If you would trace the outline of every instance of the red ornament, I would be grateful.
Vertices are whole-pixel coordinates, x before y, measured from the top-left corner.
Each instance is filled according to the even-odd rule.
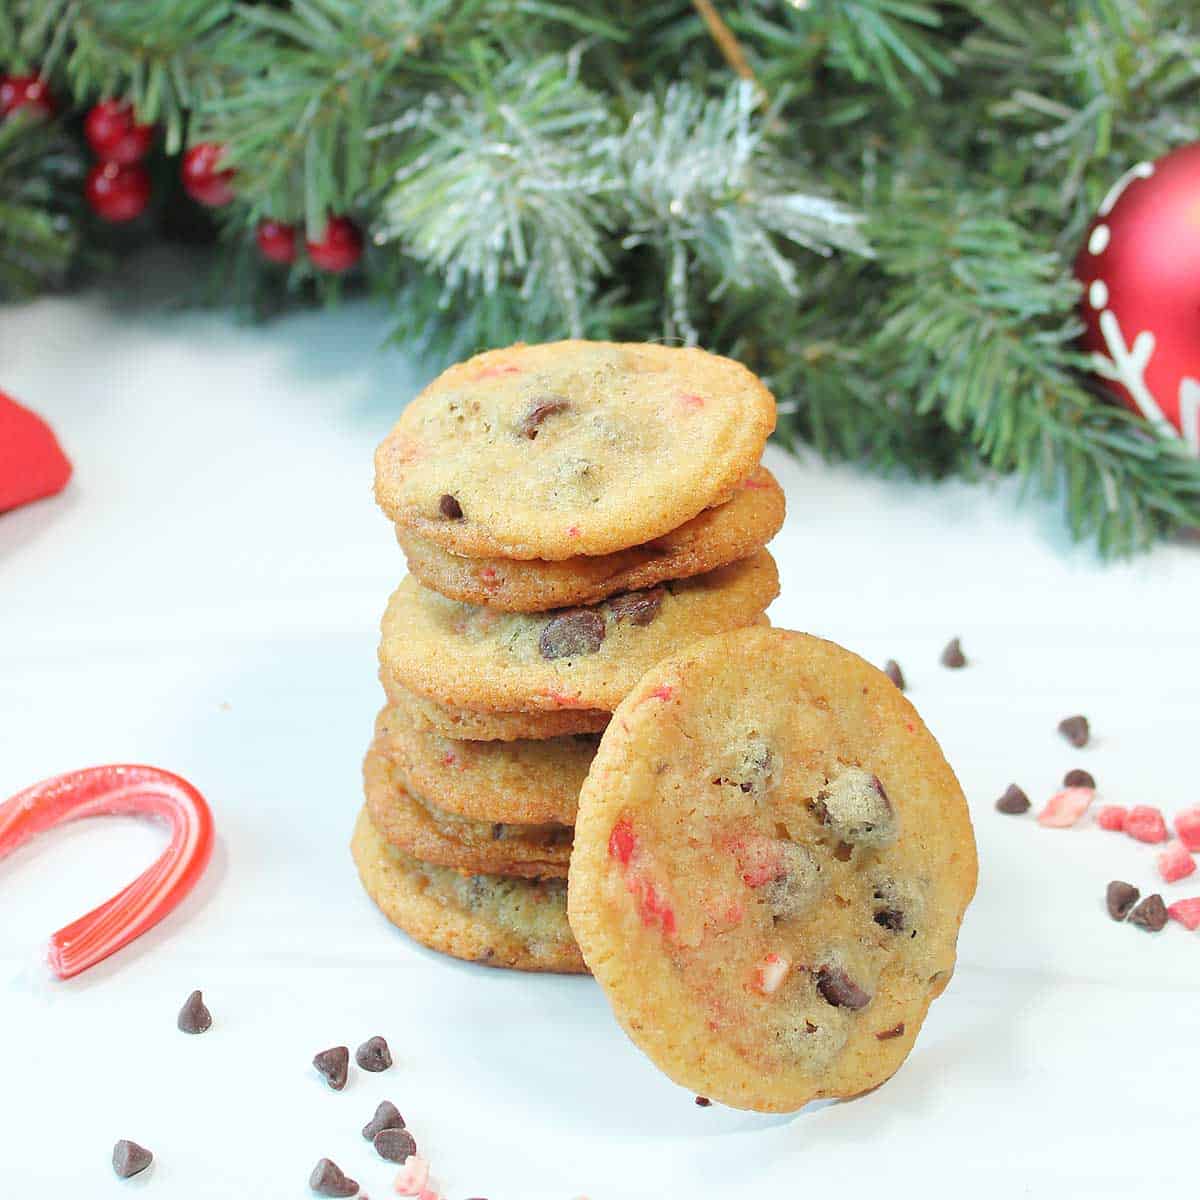
[[[329,218],[320,241],[307,241],[306,246],[310,260],[320,270],[332,273],[339,273],[348,270],[357,263],[361,256],[363,247],[363,237],[357,226],[345,216],[334,216]]]
[[[218,207],[228,204],[234,199],[235,193],[231,185],[236,173],[233,169],[219,170],[219,164],[224,154],[225,146],[215,143],[197,143],[184,154],[181,170],[183,185],[189,196],[207,207]]]
[[[115,223],[127,222],[141,215],[147,207],[151,191],[150,176],[140,164],[122,166],[115,163],[101,163],[92,167],[86,179],[85,194],[89,204],[98,217],[108,222]]]
[[[283,264],[291,264],[296,258],[296,231],[293,225],[268,219],[259,222],[256,232],[256,242],[263,257],[272,262]]]
[[[71,477],[72,467],[62,450],[51,428],[41,417],[0,392],[0,513],[61,491]]]
[[[42,117],[50,117],[54,115],[57,105],[44,80],[37,76],[29,75],[21,76],[10,75],[0,77],[0,119],[19,109],[27,109]]]
[[[1082,314],[1087,326],[1082,343],[1091,352],[1095,370],[1128,406],[1161,429],[1178,434],[1200,455],[1200,142],[1177,150],[1152,163],[1139,163],[1126,172],[1106,195],[1075,262],[1075,273],[1084,288]]]
[[[93,152],[100,161],[128,165],[139,162],[149,150],[154,136],[153,125],[137,123],[132,106],[126,102],[107,100],[93,106],[85,119],[84,132]]]

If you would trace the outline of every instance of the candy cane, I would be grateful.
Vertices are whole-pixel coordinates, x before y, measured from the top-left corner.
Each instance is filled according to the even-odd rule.
[[[48,957],[51,969],[61,979],[68,979],[98,963],[151,928],[176,907],[198,881],[210,860],[214,837],[211,811],[201,794],[184,779],[155,767],[123,764],[88,768],[39,782],[0,804],[0,859],[37,834],[71,820],[100,815],[138,815],[167,820],[171,829],[171,841],[160,857],[131,884],[92,911],[51,935]]]

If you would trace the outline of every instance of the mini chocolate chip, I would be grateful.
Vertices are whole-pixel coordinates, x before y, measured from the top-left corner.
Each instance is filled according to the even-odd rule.
[[[365,1139],[373,1141],[376,1135],[383,1130],[397,1128],[401,1129],[405,1127],[404,1119],[397,1108],[392,1102],[384,1100],[377,1106],[374,1116],[362,1129],[362,1134]]]
[[[463,510],[458,500],[453,495],[443,494],[439,500],[439,510],[442,516],[451,520],[459,520],[463,518]]]
[[[563,611],[549,620],[543,629],[539,641],[539,650],[542,657],[548,660],[594,653],[598,651],[605,638],[605,625],[603,617],[593,610],[580,608]]]
[[[1002,813],[1012,815],[1019,815],[1029,810],[1031,803],[1027,794],[1018,785],[1014,783],[1009,785],[995,804],[995,808]]]
[[[500,840],[504,837],[505,827],[503,823],[494,823],[491,828],[491,836],[493,840]]]
[[[962,650],[960,638],[955,637],[947,644],[942,653],[941,658],[942,665],[948,668],[955,669],[964,668],[967,664],[967,660]]]
[[[415,1140],[407,1128],[392,1128],[383,1129],[374,1137],[373,1144],[377,1153],[386,1160],[402,1164],[407,1158],[417,1153]]]
[[[704,1096],[695,1096],[695,1102],[696,1106],[703,1107],[707,1107],[711,1106],[711,1100]]]
[[[889,931],[898,931],[904,928],[904,911],[892,908],[886,908],[874,913],[874,922]]]
[[[1160,931],[1166,925],[1168,916],[1166,907],[1160,894],[1155,893],[1143,900],[1129,915],[1128,922],[1153,932]]]
[[[905,1031],[905,1026],[904,1022],[899,1022],[890,1029],[883,1030],[876,1033],[877,1040],[890,1040],[902,1036]]]
[[[895,660],[888,659],[883,669],[885,674],[898,689],[902,691],[906,690],[906,682],[902,671],[899,665]]]
[[[1090,736],[1089,722],[1084,715],[1074,715],[1063,719],[1058,725],[1058,730],[1075,748],[1081,748],[1088,743]]]
[[[311,1064],[326,1080],[333,1090],[342,1090],[347,1082],[349,1061],[349,1051],[347,1046],[338,1046],[323,1051],[314,1056]]]
[[[1095,789],[1095,780],[1091,773],[1083,769],[1075,768],[1066,773],[1063,779],[1063,787],[1085,787]]]
[[[152,1152],[138,1144],[131,1141],[122,1139],[115,1143],[112,1153],[112,1166],[115,1174],[120,1178],[125,1179],[135,1176],[149,1167],[153,1159]]]
[[[869,1004],[871,997],[849,978],[846,972],[840,968],[824,966],[817,971],[817,989],[823,998],[832,1006],[846,1008],[852,1011],[860,1010]]]
[[[612,598],[608,601],[614,620],[618,623],[627,618],[632,625],[642,627],[650,624],[658,614],[666,591],[660,587],[647,591],[629,592]]]
[[[373,1036],[358,1047],[355,1053],[355,1060],[358,1066],[366,1071],[374,1073],[382,1072],[392,1066],[392,1057],[386,1040],[381,1036]]]
[[[1110,917],[1117,922],[1125,919],[1141,895],[1139,889],[1124,881],[1114,880],[1107,885],[1106,894],[1106,904]]]
[[[522,419],[518,427],[521,434],[531,440],[536,439],[541,425],[548,417],[564,412],[570,408],[569,402],[562,397],[552,396],[546,396],[535,401],[532,407]]]
[[[212,1017],[210,1012],[203,1002],[202,991],[194,990],[189,996],[177,1016],[177,1026],[179,1030],[188,1034],[200,1034],[210,1029],[212,1024]]]
[[[312,1191],[320,1195],[330,1197],[351,1197],[359,1191],[359,1185],[355,1180],[348,1178],[340,1168],[328,1158],[320,1158],[309,1177],[309,1186]]]

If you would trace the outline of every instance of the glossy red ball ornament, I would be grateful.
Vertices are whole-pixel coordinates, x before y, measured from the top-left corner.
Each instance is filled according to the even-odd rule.
[[[362,255],[363,239],[361,231],[352,221],[343,216],[334,216],[329,218],[319,241],[306,241],[306,248],[311,262],[320,270],[331,273],[340,273],[348,270],[358,262]]]
[[[1083,340],[1097,375],[1132,409],[1162,430],[1179,436],[1200,455],[1200,142],[1180,148],[1154,162],[1137,163],[1118,179],[1102,202],[1075,262],[1075,274],[1083,286],[1082,315],[1087,327]]]
[[[187,194],[198,202],[209,207],[220,207],[231,202],[235,195],[232,184],[236,171],[232,169],[220,169],[219,165],[224,153],[224,146],[216,143],[197,143],[184,154],[181,170],[182,181]]]
[[[7,75],[0,78],[0,119],[19,109],[25,109],[43,117],[53,116],[57,108],[56,101],[42,78],[32,75]]]
[[[256,232],[256,242],[263,257],[272,262],[283,264],[291,264],[296,258],[296,231],[293,225],[269,219],[259,222]]]
[[[128,165],[141,161],[153,143],[154,131],[152,124],[138,124],[131,104],[108,99],[93,106],[85,119],[84,132],[92,151],[100,161]]]
[[[85,192],[88,203],[97,216],[110,223],[120,223],[132,220],[144,213],[150,199],[151,185],[149,174],[141,164],[123,165],[112,163],[100,163],[92,167],[86,179]]]

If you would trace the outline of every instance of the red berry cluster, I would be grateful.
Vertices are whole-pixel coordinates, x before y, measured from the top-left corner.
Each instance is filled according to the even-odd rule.
[[[151,178],[142,163],[154,140],[154,126],[137,122],[132,106],[127,102],[109,99],[94,105],[88,113],[84,123],[85,136],[98,161],[89,171],[85,185],[85,194],[91,208],[102,220],[112,223],[128,222],[140,216],[148,205],[151,193]]]
[[[357,225],[345,216],[329,216],[319,241],[305,241],[305,247],[309,260],[317,269],[327,273],[342,273],[354,266],[361,258],[363,247],[363,236]],[[297,231],[294,225],[268,219],[259,223],[256,233],[256,240],[260,253],[269,261],[281,264],[289,264],[295,261],[297,254]]]

